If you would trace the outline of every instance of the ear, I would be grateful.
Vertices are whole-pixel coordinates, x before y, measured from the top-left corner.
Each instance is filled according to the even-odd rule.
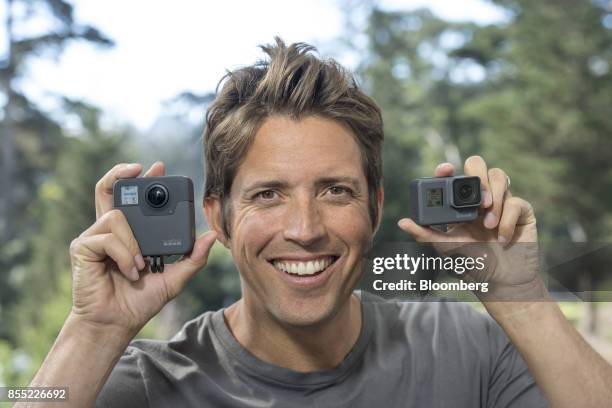
[[[382,186],[378,189],[377,194],[377,217],[376,224],[374,229],[373,236],[376,234],[380,226],[382,220],[382,216],[384,203],[384,189]]]
[[[220,199],[216,196],[209,196],[204,199],[204,212],[207,223],[211,229],[217,233],[217,240],[223,244],[227,248],[229,248],[227,239],[224,232],[222,225],[222,211]]]

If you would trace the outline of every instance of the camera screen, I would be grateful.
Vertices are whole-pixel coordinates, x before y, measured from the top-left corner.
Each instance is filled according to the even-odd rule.
[[[121,205],[138,205],[138,186],[121,186]]]
[[[441,188],[436,188],[432,189],[428,189],[427,192],[427,207],[441,207],[443,204],[443,189]]]

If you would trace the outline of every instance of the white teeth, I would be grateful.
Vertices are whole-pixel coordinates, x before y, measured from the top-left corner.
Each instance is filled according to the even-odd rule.
[[[333,261],[332,257],[327,257],[316,260],[304,262],[294,261],[281,261],[277,260],[273,262],[274,266],[278,269],[285,272],[292,274],[299,275],[312,275],[323,270],[329,266]]]

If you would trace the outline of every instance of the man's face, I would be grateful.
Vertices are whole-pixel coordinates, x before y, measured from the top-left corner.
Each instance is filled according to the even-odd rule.
[[[350,129],[332,120],[311,116],[297,122],[283,116],[275,116],[267,119],[256,134],[255,139],[234,179],[228,204],[232,210],[229,246],[242,278],[244,300],[246,304],[268,313],[275,319],[287,324],[303,326],[319,323],[334,316],[347,300],[362,274],[361,260],[372,239],[373,229],[368,209],[368,190],[359,148]]]

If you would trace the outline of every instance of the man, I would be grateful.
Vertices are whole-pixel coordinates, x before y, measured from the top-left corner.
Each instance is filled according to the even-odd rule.
[[[229,73],[207,115],[205,136],[206,182],[204,209],[211,231],[198,239],[190,256],[166,268],[163,274],[150,274],[123,214],[112,209],[112,182],[141,174],[141,165],[117,165],[96,186],[97,221],[71,244],[74,285],[73,310],[31,386],[69,386],[70,401],[62,406],[136,407],[265,406],[298,406],[533,407],[579,407],[606,406],[612,399],[612,368],[585,343],[549,298],[532,262],[504,268],[504,252],[488,277],[498,296],[481,297],[492,319],[458,303],[398,303],[353,290],[363,273],[361,261],[380,223],[383,204],[381,161],[382,122],[379,110],[337,63],[318,59],[305,44],[284,45],[279,39],[276,45],[263,48],[271,60]],[[482,157],[474,156],[465,161],[465,174],[480,176],[483,188],[482,216],[474,222],[454,227],[448,234],[420,226],[405,218],[398,225],[419,241],[440,243],[452,241],[471,242],[532,243],[537,241],[536,219],[528,202],[511,196],[505,172],[488,168]],[[191,321],[170,341],[130,341],[145,323],[182,290],[188,279],[205,265],[209,249],[216,239],[230,250],[241,276],[242,298],[228,308],[204,314]],[[451,164],[440,164],[434,175],[449,176],[455,172]],[[144,176],[164,175],[163,164],[155,163]],[[521,301],[499,302],[501,296]]]

